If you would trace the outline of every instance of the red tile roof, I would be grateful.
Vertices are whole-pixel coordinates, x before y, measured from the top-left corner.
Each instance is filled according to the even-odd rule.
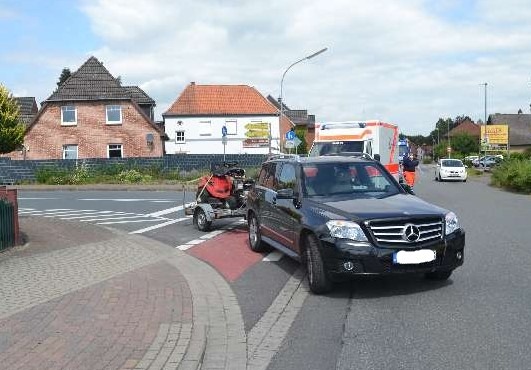
[[[198,85],[193,82],[186,87],[179,97],[163,115],[249,115],[253,114],[260,115],[273,115],[278,114],[278,110],[263,96],[253,87],[245,85]]]
[[[480,126],[469,120],[465,120],[459,125],[454,128],[449,132],[449,136],[452,137],[463,134],[467,134],[474,137],[479,137],[480,135]]]

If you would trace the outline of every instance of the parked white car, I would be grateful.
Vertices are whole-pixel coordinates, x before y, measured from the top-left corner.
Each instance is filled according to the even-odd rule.
[[[454,180],[466,182],[468,174],[465,166],[461,160],[455,159],[440,159],[437,164],[435,171],[435,181]]]

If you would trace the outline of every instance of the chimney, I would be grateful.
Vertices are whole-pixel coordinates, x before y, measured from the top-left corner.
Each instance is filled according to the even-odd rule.
[[[191,81],[193,82],[189,83],[193,86],[195,85],[195,81]]]

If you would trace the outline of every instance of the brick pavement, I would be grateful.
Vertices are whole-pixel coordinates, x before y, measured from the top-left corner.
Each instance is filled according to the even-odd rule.
[[[210,266],[180,251],[147,238],[101,227],[30,217],[21,219],[22,230],[28,240],[27,244],[0,254],[0,368],[13,369],[210,369],[246,369],[246,340],[241,313],[235,296],[227,282]]]

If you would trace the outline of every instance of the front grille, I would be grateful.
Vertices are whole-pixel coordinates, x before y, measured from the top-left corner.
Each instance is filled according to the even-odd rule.
[[[376,242],[382,246],[406,248],[414,248],[423,244],[442,239],[443,235],[443,223],[441,218],[430,218],[417,218],[413,219],[409,218],[386,220],[372,220],[365,223]],[[416,234],[418,229],[418,239],[413,237],[414,240],[408,240],[404,233],[408,226],[412,226]]]

